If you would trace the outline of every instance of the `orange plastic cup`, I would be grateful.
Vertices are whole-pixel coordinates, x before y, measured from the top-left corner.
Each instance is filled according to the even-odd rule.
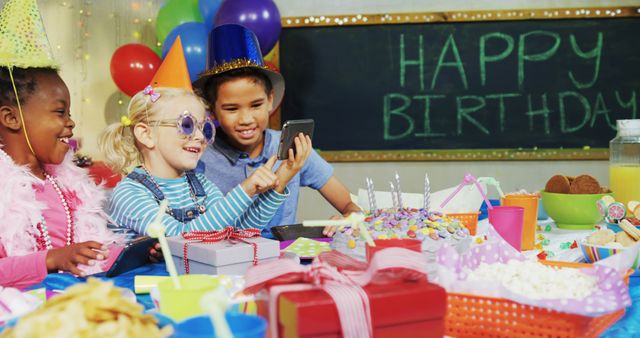
[[[412,239],[379,239],[374,241],[376,246],[372,247],[366,244],[366,253],[367,261],[370,261],[373,256],[376,252],[387,248],[394,247],[400,247],[414,251],[418,252],[422,252],[422,243],[420,240]]]
[[[524,219],[522,233],[521,251],[532,250],[535,248],[535,237],[537,221],[538,207],[538,202],[539,198],[537,195],[529,194],[509,194],[501,198],[501,204],[504,206],[518,206],[524,208]]]

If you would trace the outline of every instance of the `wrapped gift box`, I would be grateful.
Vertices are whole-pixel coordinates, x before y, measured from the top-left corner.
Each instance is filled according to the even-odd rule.
[[[442,288],[423,279],[415,282],[404,282],[386,285],[370,285],[363,288],[369,297],[373,328],[373,338],[424,337],[442,337],[444,333],[444,320],[446,308],[446,291]],[[336,306],[331,297],[324,291],[318,289],[309,291],[283,292],[278,299],[278,329],[280,338],[306,337],[323,338],[342,337],[339,318]],[[266,314],[266,305],[261,303],[260,310],[262,316]]]
[[[222,241],[211,243],[207,243],[189,242],[188,247],[189,273],[196,274],[218,274],[243,275],[253,264],[254,253],[252,245],[238,240],[222,240]],[[259,263],[266,261],[277,259],[280,254],[279,243],[280,242],[260,237],[243,239],[244,241],[257,244],[257,256]],[[178,272],[182,274],[186,272],[183,256],[185,240],[182,236],[167,237],[168,243]]]

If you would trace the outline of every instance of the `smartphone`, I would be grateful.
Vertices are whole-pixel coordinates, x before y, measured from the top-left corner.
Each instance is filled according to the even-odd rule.
[[[113,277],[134,269],[149,263],[149,250],[158,242],[157,239],[146,236],[135,239],[128,243],[120,253],[106,273],[106,277]]]
[[[295,145],[294,140],[296,136],[300,133],[307,135],[311,138],[313,137],[314,125],[314,119],[301,119],[299,120],[289,120],[285,122],[282,128],[281,136],[277,156],[278,160],[283,160],[288,159],[288,150],[293,149],[295,155]]]
[[[311,238],[324,238],[328,237],[322,233],[324,229],[323,227],[305,227],[301,224],[292,224],[290,225],[286,225],[274,226],[270,228],[270,230],[274,237],[279,241],[295,240],[300,237]]]

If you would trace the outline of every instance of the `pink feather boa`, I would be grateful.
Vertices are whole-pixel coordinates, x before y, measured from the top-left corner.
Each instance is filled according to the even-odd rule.
[[[20,256],[38,251],[35,239],[36,225],[42,220],[42,212],[45,207],[43,203],[37,201],[32,186],[36,184],[42,184],[42,181],[30,174],[29,168],[17,165],[7,154],[0,149],[0,243],[8,256]],[[102,187],[96,186],[86,170],[78,167],[72,161],[72,154],[70,151],[61,165],[46,165],[46,171],[54,177],[65,194],[75,196],[74,217],[75,231],[74,242],[78,243],[91,240],[97,241],[102,243],[121,242],[122,238],[109,230],[106,225],[109,218],[103,210],[103,206],[105,202],[105,192]]]

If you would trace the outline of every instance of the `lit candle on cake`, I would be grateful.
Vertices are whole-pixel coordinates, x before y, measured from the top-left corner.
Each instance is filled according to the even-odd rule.
[[[428,176],[429,175],[425,173],[424,192],[424,208],[427,213],[429,212],[430,206],[430,182]]]

